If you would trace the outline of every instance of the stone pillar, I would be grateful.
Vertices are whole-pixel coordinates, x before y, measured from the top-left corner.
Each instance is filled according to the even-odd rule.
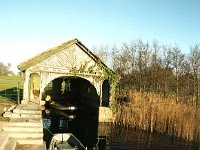
[[[31,72],[28,70],[26,70],[25,73],[24,89],[23,90],[23,98],[22,103],[28,103],[29,99],[29,86],[30,76]]]

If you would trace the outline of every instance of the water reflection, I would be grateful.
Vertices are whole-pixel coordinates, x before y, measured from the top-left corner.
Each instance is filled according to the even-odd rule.
[[[106,138],[106,148],[103,149],[110,150],[144,150],[148,149],[151,150],[199,150],[200,146],[200,144],[199,143],[191,142],[187,142],[183,140],[177,138],[173,138],[169,136],[161,134],[155,133],[151,133],[151,134],[144,131],[134,130],[136,129],[130,129],[123,127],[115,125],[107,124],[103,123],[105,124],[99,124],[98,135],[105,135],[105,138],[101,141],[99,142],[104,143],[105,141],[104,139]]]
[[[97,142],[98,124],[98,109],[95,109],[87,107],[87,109],[85,108],[74,112],[66,111],[62,111],[54,109],[48,108],[43,112],[43,116],[44,134],[44,139],[46,142],[48,148],[49,144],[51,138],[54,133],[65,133],[69,132],[74,134],[83,144],[83,145],[89,149],[93,149],[95,146]]]
[[[73,133],[83,144],[83,145],[89,149],[106,150],[144,150],[148,149],[153,150],[157,149],[166,150],[198,150],[199,148],[199,143],[189,142],[175,138],[170,137],[166,135],[156,133],[150,134],[144,131],[140,131],[133,129],[128,129],[120,126],[114,125],[107,123],[98,123],[98,110],[96,109],[94,110],[88,109],[74,113],[58,112],[60,111],[50,109],[48,114],[44,110],[43,118],[44,130],[44,139],[47,144],[47,148],[53,133],[69,132]],[[76,117],[68,117],[73,115]]]

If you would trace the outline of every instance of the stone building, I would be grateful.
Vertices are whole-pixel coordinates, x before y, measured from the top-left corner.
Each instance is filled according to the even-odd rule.
[[[24,73],[25,77],[23,96],[23,100],[26,104],[30,101],[40,104],[43,101],[50,99],[64,103],[64,102],[73,101],[80,104],[85,104],[92,107],[108,107],[112,103],[117,79],[117,75],[110,69],[96,56],[77,39],[75,39],[64,43],[61,45],[50,49],[22,63],[18,66],[19,70]]]

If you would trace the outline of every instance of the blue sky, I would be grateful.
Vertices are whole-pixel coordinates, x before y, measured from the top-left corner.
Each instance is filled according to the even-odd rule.
[[[8,63],[12,63],[12,70],[17,71],[16,66],[20,63],[41,52],[55,46],[74,38],[77,38],[90,49],[95,46],[108,45],[112,46],[138,39],[142,39],[150,42],[156,39],[161,43],[166,44],[178,44],[184,53],[188,53],[190,46],[200,43],[200,0],[116,0],[75,0],[0,0],[0,49],[1,53],[0,58],[0,62]]]

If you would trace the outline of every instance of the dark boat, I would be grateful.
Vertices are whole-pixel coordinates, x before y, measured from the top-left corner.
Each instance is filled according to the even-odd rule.
[[[78,150],[76,149],[81,150],[86,150],[86,149],[82,143],[71,133],[56,133],[58,134],[54,134],[52,138],[49,146],[49,150]]]

